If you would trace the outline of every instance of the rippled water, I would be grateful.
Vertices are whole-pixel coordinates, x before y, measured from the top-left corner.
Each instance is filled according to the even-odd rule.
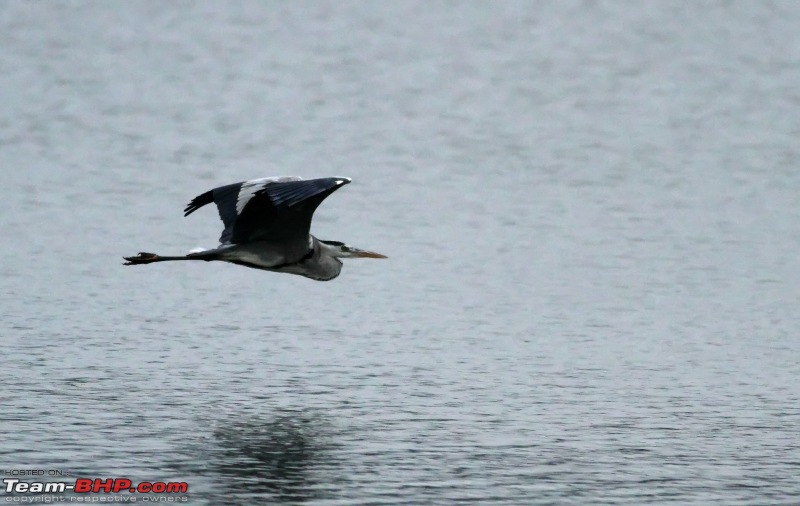
[[[75,475],[187,482],[192,503],[432,504],[457,502],[489,504],[794,504],[800,494],[800,315],[800,198],[798,139],[800,132],[800,7],[790,2],[132,2],[11,2],[0,4],[0,151],[3,160],[0,205],[4,386],[0,399],[0,469],[62,469]],[[210,208],[184,219],[181,210],[190,198],[220,184],[275,174],[348,175],[355,181],[319,207],[314,234],[385,253],[389,261],[349,261],[338,279],[328,283],[216,264],[121,267],[121,256],[143,251],[177,253],[214,244],[221,226]]]

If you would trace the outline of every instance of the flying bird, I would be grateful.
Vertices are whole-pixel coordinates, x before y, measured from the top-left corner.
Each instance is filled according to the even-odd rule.
[[[310,234],[310,227],[314,211],[325,198],[341,187],[352,181],[347,177],[335,177],[305,180],[299,177],[290,176],[255,179],[219,187],[195,197],[185,208],[184,217],[212,202],[216,205],[224,227],[218,247],[209,250],[199,249],[182,256],[163,256],[152,253],[140,252],[137,256],[125,257],[126,265],[136,265],[167,261],[199,260],[208,261],[223,261],[252,268],[299,275],[319,281],[332,280],[340,274],[343,258],[388,258],[381,254],[352,247],[342,242],[321,240]]]

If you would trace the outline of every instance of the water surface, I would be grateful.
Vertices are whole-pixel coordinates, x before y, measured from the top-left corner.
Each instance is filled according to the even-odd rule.
[[[187,481],[192,503],[433,504],[793,504],[800,494],[799,340],[800,173],[797,169],[800,91],[800,8],[793,3],[377,2],[12,2],[0,6],[0,149],[3,161],[0,204],[4,388],[0,398],[0,469],[62,469],[85,476],[125,476],[134,480]],[[320,206],[312,231],[318,236],[385,253],[389,261],[348,261],[341,276],[330,284],[214,263],[121,267],[121,257],[145,250],[168,254],[214,245],[222,226],[212,208],[183,219],[181,211],[190,198],[220,184],[278,174],[351,176],[354,182]]]

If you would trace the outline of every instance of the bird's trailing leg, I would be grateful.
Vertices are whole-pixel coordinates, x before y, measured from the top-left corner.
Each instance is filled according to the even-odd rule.
[[[147,264],[157,262],[168,261],[191,260],[210,260],[209,258],[205,258],[202,256],[195,256],[191,255],[185,256],[161,256],[153,253],[141,252],[137,256],[127,257],[123,257],[126,262],[122,265],[134,265]]]

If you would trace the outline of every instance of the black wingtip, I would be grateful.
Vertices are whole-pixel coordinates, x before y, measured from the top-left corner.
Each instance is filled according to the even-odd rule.
[[[289,208],[301,205],[312,205],[312,210],[328,196],[339,188],[349,183],[351,179],[344,177],[329,177],[313,179],[283,182],[276,184],[267,185],[256,194],[264,193],[268,195],[270,200],[275,206]]]
[[[213,193],[213,189],[196,197],[188,204],[184,210],[184,217],[185,217],[202,207],[213,202],[214,200]]]

